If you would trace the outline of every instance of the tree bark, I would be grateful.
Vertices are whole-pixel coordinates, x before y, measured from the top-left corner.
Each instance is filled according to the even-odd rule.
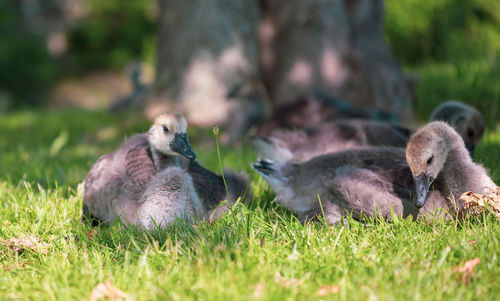
[[[384,35],[385,29],[385,5],[383,0],[344,0],[345,8],[348,17],[350,30],[350,49],[346,55],[346,59],[348,63],[351,76],[347,84],[342,87],[340,94],[358,107],[366,106],[381,111],[393,113],[401,122],[414,120],[415,98],[412,90],[415,79],[410,76],[406,76],[401,69],[396,59],[385,41]]]
[[[265,76],[265,81],[276,108],[294,102],[301,96],[305,94],[312,88],[316,88],[329,92],[334,92],[336,87],[340,85],[346,75],[341,56],[347,51],[348,41],[348,22],[341,1],[328,1],[320,0],[310,1],[292,0],[288,1],[272,0],[266,0],[266,15],[260,26],[260,34],[262,49],[262,63]]]
[[[313,89],[321,91],[337,99],[347,100],[354,108],[382,112],[391,112],[396,119],[404,120],[412,119],[413,114],[413,103],[411,90],[401,70],[386,44],[384,38],[384,2],[380,0],[319,0],[311,1],[291,0],[287,1],[266,0],[267,13],[260,27],[260,36],[262,48],[262,62],[266,83],[275,108],[288,104],[293,103]]]
[[[191,123],[202,126],[225,125],[231,122],[232,136],[241,136],[251,124],[264,117],[261,111],[266,111],[269,101],[265,90],[260,81],[261,75],[259,61],[258,37],[256,33],[258,21],[260,19],[257,1],[197,0],[183,1],[173,0],[159,0],[158,55],[156,84],[174,108],[183,112]]]

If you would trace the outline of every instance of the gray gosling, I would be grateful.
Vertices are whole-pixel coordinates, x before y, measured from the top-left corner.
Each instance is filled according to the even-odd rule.
[[[195,192],[191,178],[185,171],[186,167],[181,168],[179,157],[181,155],[190,160],[194,160],[196,156],[190,145],[186,134],[187,123],[183,116],[178,114],[164,113],[156,118],[148,133],[138,134],[125,141],[117,151],[101,156],[93,166],[85,180],[83,199],[83,205],[84,217],[95,217],[108,224],[119,218],[125,224],[136,225],[150,230],[155,221],[160,227],[169,222],[176,216],[183,218],[188,215],[200,216],[203,212],[201,203]]]
[[[467,148],[472,158],[475,147],[480,141],[483,135],[485,127],[485,123],[483,115],[476,109],[459,101],[451,100],[443,103],[436,108],[431,115],[430,120],[435,121],[444,121],[454,128],[464,141]]]
[[[316,125],[298,129],[274,129],[268,137],[253,137],[252,144],[262,157],[277,160],[287,160],[294,159],[307,160],[315,156],[333,152],[369,146],[405,147],[413,130],[380,121],[353,119],[346,119],[320,123]],[[484,131],[484,119],[480,112],[474,108],[457,101],[447,101],[436,108],[431,116],[431,121],[439,120],[448,122],[460,135],[465,142],[471,156]]]
[[[152,230],[164,227],[172,223],[177,219],[192,221],[194,218],[201,219],[205,217],[206,211],[200,199],[196,193],[191,176],[184,170],[176,166],[171,166],[159,172],[153,177],[139,201],[136,214],[137,216],[136,225],[148,230]]]
[[[177,218],[191,221],[194,217],[211,221],[218,219],[240,198],[244,203],[250,198],[251,194],[247,192],[249,180],[247,175],[229,170],[224,170],[224,178],[206,169],[195,161],[185,162],[188,166],[187,170],[174,166],[158,172],[153,178],[141,198],[142,205],[138,209],[138,215],[141,225],[150,230],[156,227],[163,227],[171,223]]]
[[[416,206],[423,206],[426,201],[431,184],[435,181],[443,195],[461,207],[463,204],[458,203],[460,197],[464,192],[469,191],[477,193],[488,194],[493,192],[497,187],[488,175],[487,171],[481,165],[474,163],[469,155],[463,140],[457,132],[445,122],[436,121],[428,124],[419,129],[416,133],[412,135],[406,149],[406,158],[412,173],[415,182],[416,200]]]
[[[301,129],[288,130],[286,129],[276,129],[267,137],[261,137],[257,136],[252,138],[251,142],[254,148],[258,151],[260,156],[275,160],[289,160],[294,159],[307,160],[318,155],[369,146],[382,146],[405,147],[411,132],[404,128],[396,126],[386,122],[369,120],[353,119],[345,119],[330,122],[326,122],[313,126]]]
[[[343,220],[345,214],[351,214],[353,218],[358,220],[364,217],[381,217],[388,220],[392,219],[392,209],[397,216],[405,217],[432,214],[438,209],[443,209],[447,215],[456,213],[456,202],[462,192],[469,190],[476,192],[487,192],[492,188],[496,187],[482,167],[473,163],[460,136],[444,122],[432,122],[418,131],[409,141],[407,149],[388,147],[369,147],[338,152],[314,157],[306,162],[265,160],[259,159],[253,164],[253,168],[265,179],[276,193],[276,201],[297,214],[302,221],[324,215],[329,224],[336,224]]]
[[[243,172],[239,173],[225,168],[223,172],[224,177],[205,168],[196,161],[189,161],[188,173],[192,177],[195,189],[197,194],[202,201],[206,210],[207,214],[206,218],[211,221],[218,219],[222,215],[229,210],[230,206],[234,204],[238,199],[245,204],[252,196],[249,190],[249,180],[248,175]]]
[[[104,155],[95,163],[85,181],[84,204],[84,216],[95,217],[109,224],[119,216],[123,222],[142,226],[148,229],[155,224],[162,227],[172,221],[175,216],[186,219],[191,215],[205,219],[218,219],[240,196],[244,202],[252,196],[248,191],[249,181],[247,174],[224,170],[225,186],[223,177],[206,169],[194,160],[196,156],[190,146],[186,133],[187,124],[183,116],[172,114],[164,114],[157,118],[148,133],[135,135],[125,142],[116,153]]]
[[[321,155],[304,162],[294,161],[275,161],[258,159],[252,166],[261,175],[276,193],[276,201],[296,214],[300,221],[313,220],[322,215],[329,224],[339,224],[344,220],[345,216],[350,214],[355,220],[361,220],[365,217],[380,217],[386,219],[391,219],[391,207],[396,215],[405,217],[409,215],[418,216],[419,208],[413,204],[410,191],[414,190],[414,185],[410,171],[404,157],[404,148],[370,147],[361,149],[355,149]]]

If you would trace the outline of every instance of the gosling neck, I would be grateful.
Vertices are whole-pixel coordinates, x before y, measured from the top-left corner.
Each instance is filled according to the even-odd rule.
[[[176,155],[165,154],[161,152],[152,146],[151,145],[151,150],[153,162],[155,167],[155,170],[158,172],[168,167],[177,166],[175,167],[180,167],[179,160],[178,156]]]
[[[441,174],[445,183],[446,183],[447,193],[457,201],[464,192],[469,191],[480,193],[491,193],[496,186],[487,174],[486,170],[481,166],[473,162],[462,140],[455,140],[450,144],[450,149],[448,153],[446,161]]]

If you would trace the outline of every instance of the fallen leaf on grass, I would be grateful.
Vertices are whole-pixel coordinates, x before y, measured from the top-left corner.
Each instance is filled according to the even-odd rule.
[[[33,235],[26,235],[19,238],[13,238],[3,241],[2,243],[5,247],[10,248],[14,251],[19,253],[23,252],[28,249],[36,253],[47,254],[49,249],[50,245],[44,242],[39,238]]]
[[[465,262],[463,266],[455,269],[456,272],[462,273],[462,282],[465,286],[474,276],[474,269],[480,262],[480,258],[475,258]]]
[[[323,286],[317,291],[317,295],[321,297],[328,296],[326,295],[333,294],[331,295],[336,294],[340,291],[340,288],[338,286],[334,285],[330,285],[328,286]]]
[[[481,215],[484,210],[485,210],[487,205],[490,207],[498,219],[500,220],[500,187],[497,187],[496,191],[487,195],[479,193],[474,193],[470,191],[466,192],[461,195],[460,200],[464,202],[464,204],[460,211],[461,211],[462,216],[470,215],[477,216]]]
[[[87,238],[91,239],[89,240],[94,240],[98,233],[96,228],[89,230],[87,234],[86,233]]]
[[[92,300],[96,300],[100,299],[105,298],[113,300],[120,299],[125,299],[127,296],[127,294],[121,290],[111,284],[111,282],[110,278],[107,278],[106,282],[102,282],[97,285],[92,291],[90,299]]]

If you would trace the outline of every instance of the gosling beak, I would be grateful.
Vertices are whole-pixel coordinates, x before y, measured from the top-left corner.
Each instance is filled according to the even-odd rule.
[[[171,150],[180,154],[187,158],[187,159],[192,160],[196,159],[196,155],[193,150],[190,144],[186,133],[176,133],[170,145]]]
[[[475,146],[474,144],[466,144],[466,147],[471,157],[472,159],[473,157]]]
[[[421,174],[420,176],[414,178],[415,185],[417,197],[416,200],[414,198],[414,205],[419,208],[423,207],[426,201],[426,200],[432,180],[426,175],[425,174]]]

